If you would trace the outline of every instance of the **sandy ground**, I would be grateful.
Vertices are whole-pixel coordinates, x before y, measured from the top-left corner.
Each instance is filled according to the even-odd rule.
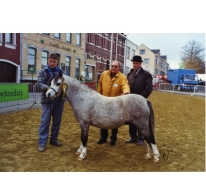
[[[60,131],[59,140],[63,143],[63,147],[57,147],[47,144],[45,152],[41,153],[37,151],[38,130],[40,121],[41,109],[33,108],[33,109],[4,114],[0,114],[0,120],[1,124],[0,133],[0,172],[205,172],[205,99],[202,97],[198,97],[153,91],[149,98],[153,105],[155,116],[155,133],[157,146],[161,155],[159,163],[153,163],[152,160],[145,160],[143,157],[146,151],[146,144],[139,146],[135,144],[126,144],[124,140],[129,139],[128,126],[124,125],[119,128],[118,137],[116,146],[110,146],[110,138],[106,144],[100,145],[96,144],[100,137],[98,128],[90,126],[88,145],[88,153],[85,160],[81,161],[77,160],[78,156],[75,153],[80,144],[80,128],[78,123],[75,119],[71,108],[68,102],[66,102]],[[109,135],[111,134],[111,130],[109,130]]]

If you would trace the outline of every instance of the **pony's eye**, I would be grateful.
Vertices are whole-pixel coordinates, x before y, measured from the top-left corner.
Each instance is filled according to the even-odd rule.
[[[55,85],[60,86],[61,83],[58,83]]]

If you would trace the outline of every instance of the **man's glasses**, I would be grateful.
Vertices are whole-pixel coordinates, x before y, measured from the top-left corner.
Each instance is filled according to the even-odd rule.
[[[111,67],[113,68],[117,68],[119,66],[112,65]]]

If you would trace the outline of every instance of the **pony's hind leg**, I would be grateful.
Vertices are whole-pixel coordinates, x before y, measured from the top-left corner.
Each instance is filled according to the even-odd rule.
[[[152,158],[153,153],[152,155],[152,149],[151,144],[147,143],[146,142],[147,148],[147,153],[145,155],[145,159],[147,159],[147,160]]]
[[[150,134],[148,137],[147,134],[145,134],[144,130],[142,133],[146,140],[147,144],[147,152],[145,156],[145,159],[151,159],[152,156],[154,156],[153,159],[154,162],[158,162],[159,160],[159,156],[160,156],[159,152],[157,148],[157,146],[155,142],[155,138],[153,134],[150,133]]]
[[[160,153],[159,152],[157,148],[157,145],[156,144],[152,144],[151,142],[151,146],[153,151],[154,157],[153,161],[156,162],[160,161],[159,160]]]

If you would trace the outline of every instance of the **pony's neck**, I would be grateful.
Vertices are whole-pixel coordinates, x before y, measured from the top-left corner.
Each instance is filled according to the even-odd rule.
[[[85,85],[80,83],[79,81],[71,77],[67,76],[64,75],[64,81],[67,85],[66,97],[70,103],[71,104],[75,104],[80,101],[81,101],[87,97],[91,97],[91,94],[96,93],[98,92],[94,91]]]

